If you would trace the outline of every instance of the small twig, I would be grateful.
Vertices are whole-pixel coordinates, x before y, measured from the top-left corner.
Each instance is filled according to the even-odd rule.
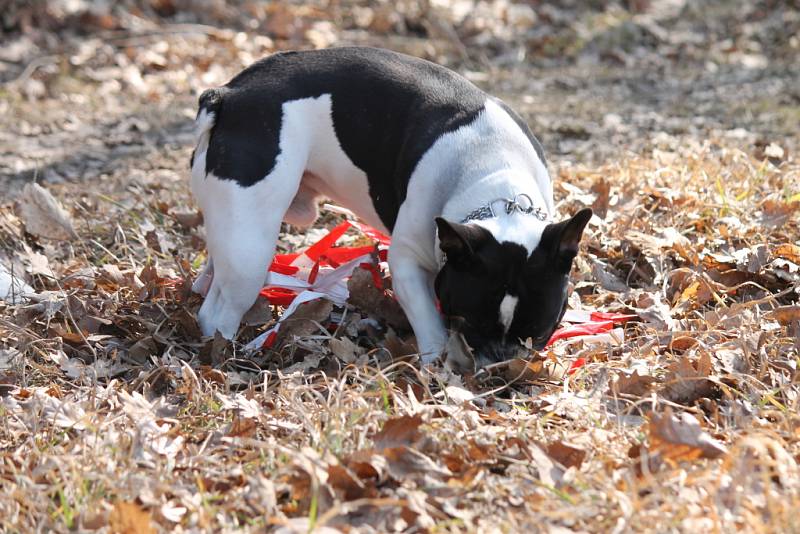
[[[103,38],[104,42],[122,47],[135,46],[140,43],[146,44],[143,40],[153,37],[161,37],[169,35],[182,34],[201,34],[213,36],[222,39],[227,39],[234,33],[229,30],[225,30],[211,25],[185,23],[181,24],[173,24],[165,25],[158,29],[151,30],[138,33],[132,35],[127,32],[117,32],[125,34],[115,35],[106,34]]]
[[[59,57],[58,55],[46,55],[34,59],[28,63],[19,76],[7,82],[6,85],[10,86],[23,83],[31,77],[37,69],[57,61]]]
[[[65,301],[64,309],[68,318],[86,346],[88,347],[95,360],[97,359],[97,353],[94,347],[89,342],[82,330],[75,319],[71,311],[68,298],[69,296],[64,290],[59,281],[55,276],[55,273],[51,270],[51,275]]]

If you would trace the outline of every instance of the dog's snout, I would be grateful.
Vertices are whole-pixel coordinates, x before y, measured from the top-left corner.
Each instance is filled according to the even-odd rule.
[[[550,336],[541,336],[532,340],[531,347],[538,351],[543,350],[546,346]]]
[[[519,344],[500,342],[491,342],[475,350],[476,357],[476,361],[479,362],[479,366],[483,366],[495,363],[503,362],[517,358],[527,358],[527,352],[523,346]]]
[[[460,316],[450,315],[446,317],[446,324],[450,330],[455,330],[464,333],[465,330],[467,330],[467,322],[465,318]]]

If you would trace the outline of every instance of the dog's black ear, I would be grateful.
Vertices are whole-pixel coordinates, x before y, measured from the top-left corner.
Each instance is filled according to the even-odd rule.
[[[437,226],[440,249],[446,254],[447,260],[457,266],[467,266],[474,258],[475,253],[486,240],[488,231],[476,225],[460,224],[450,222],[438,216],[435,220]]]
[[[569,219],[557,224],[561,227],[555,252],[556,258],[556,264],[562,272],[567,273],[570,271],[573,259],[577,256],[580,240],[586,226],[591,218],[593,213],[590,208],[584,208],[579,211]]]

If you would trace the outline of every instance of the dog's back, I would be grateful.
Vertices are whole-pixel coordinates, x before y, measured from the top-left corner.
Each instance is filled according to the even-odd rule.
[[[399,208],[405,198],[408,180],[421,157],[441,135],[471,123],[483,109],[488,96],[467,80],[447,69],[428,61],[381,49],[346,47],[325,50],[277,53],[253,64],[222,87],[201,94],[199,118],[214,116],[204,171],[226,180],[232,180],[245,187],[253,185],[270,174],[282,149],[280,139],[286,104],[330,94],[330,112],[337,142],[351,163],[366,174],[371,200],[385,227],[391,231]],[[307,124],[307,128],[314,129],[316,124]]]

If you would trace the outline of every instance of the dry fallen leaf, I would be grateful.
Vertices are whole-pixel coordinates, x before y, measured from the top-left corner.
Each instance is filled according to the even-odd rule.
[[[285,510],[291,512],[292,507],[304,511],[309,509],[312,499],[317,500],[321,509],[325,509],[330,506],[334,498],[333,488],[327,484],[328,478],[327,466],[318,453],[308,447],[304,447],[301,451],[294,455],[293,462],[294,469],[287,478],[291,489],[292,500],[297,502],[289,504]]]
[[[592,276],[603,288],[609,291],[624,293],[629,290],[628,286],[616,274],[612,273],[608,266],[599,261],[594,261],[592,264]]]
[[[713,389],[713,383],[708,380],[712,370],[711,356],[707,353],[703,353],[694,366],[688,357],[682,356],[679,360],[668,367],[669,372],[665,380],[662,395],[669,400],[680,404],[689,405],[701,398],[711,396]]]
[[[181,211],[171,213],[180,226],[185,230],[189,230],[198,226],[203,223],[203,217],[201,212],[195,211]]]
[[[789,305],[776,308],[772,310],[767,314],[769,318],[777,321],[784,326],[788,326],[795,322],[800,321],[800,305]]]
[[[453,475],[445,465],[440,465],[430,457],[413,448],[405,446],[384,448],[381,454],[386,463],[386,468],[389,475],[396,480],[401,481],[409,477],[420,475],[424,477],[432,477],[447,478]]]
[[[505,380],[511,383],[520,382],[529,382],[539,380],[559,380],[564,377],[569,370],[569,363],[557,358],[542,358],[539,356],[535,356],[530,360],[516,358],[508,361],[503,374]]]
[[[544,361],[539,358],[530,361],[519,358],[516,358],[508,362],[505,373],[505,379],[511,382],[522,381],[530,381],[549,377],[548,372],[544,365]]]
[[[415,343],[415,340],[412,335],[411,340],[403,340],[390,328],[385,337],[384,348],[390,352],[393,360],[396,360],[403,357],[418,354],[418,350]]]
[[[563,479],[564,471],[560,466],[554,463],[552,457],[536,444],[530,443],[525,448],[525,453],[529,458],[531,465],[535,467],[538,472],[538,476],[542,483],[549,487],[558,487],[561,483]]]
[[[648,427],[651,453],[659,454],[662,458],[678,461],[693,460],[700,457],[714,459],[726,454],[728,449],[721,443],[713,438],[701,428],[700,423],[691,414],[683,413],[678,417],[673,414],[672,409],[668,407],[663,414],[652,414]]]
[[[355,452],[347,457],[346,462],[347,467],[362,480],[367,480],[372,479],[376,480],[381,477],[385,469],[385,464],[381,465],[375,465],[372,461],[374,450],[360,450]]]
[[[109,518],[109,524],[111,532],[115,534],[155,534],[156,530],[153,526],[151,513],[143,509],[137,504],[133,502],[128,502],[118,501],[114,506]]]
[[[324,357],[324,353],[316,352],[310,352],[303,357],[302,360],[297,361],[293,364],[285,368],[285,372],[288,374],[297,373],[306,374],[319,367]]]
[[[372,437],[376,450],[411,445],[418,441],[422,436],[419,427],[422,423],[422,415],[418,414],[413,416],[401,416],[387,420],[381,430],[375,433]]]
[[[359,356],[365,351],[348,338],[333,338],[329,340],[329,347],[334,355],[346,364],[354,363]]]
[[[32,275],[53,276],[53,271],[46,255],[35,251],[25,244],[24,249],[24,253],[20,253],[20,256],[24,258],[27,264],[26,270]]]
[[[49,191],[36,183],[29,183],[24,188],[19,201],[19,211],[27,232],[42,238],[58,240],[69,240],[77,237],[69,214]]]
[[[670,339],[669,344],[669,348],[671,351],[681,353],[686,351],[697,345],[698,342],[696,338],[691,336],[677,336]]]
[[[610,184],[605,178],[601,177],[592,184],[592,185],[590,190],[597,195],[591,207],[595,215],[601,219],[605,219],[606,217],[609,206]]]
[[[560,441],[556,441],[549,444],[546,449],[548,455],[563,466],[567,468],[574,467],[580,468],[587,455],[587,451],[571,444]]]
[[[135,362],[139,364],[143,364],[148,361],[151,357],[158,357],[158,352],[156,342],[152,336],[147,336],[139,340],[133,345],[130,348],[127,355]]]
[[[224,337],[217,331],[213,337],[205,342],[201,348],[198,355],[200,362],[207,365],[218,366],[222,364],[230,355],[232,351],[232,345],[230,341]]]
[[[35,293],[35,290],[23,280],[17,276],[13,275],[7,269],[4,265],[0,263],[0,299],[8,302],[12,304],[20,303],[29,296]]]
[[[762,212],[761,222],[768,227],[777,228],[786,225],[789,220],[800,207],[800,201],[786,202],[769,199],[763,202],[761,206]]]
[[[796,264],[800,265],[800,246],[794,244],[787,243],[780,245],[773,250],[772,251],[772,255],[792,262]]]
[[[258,429],[257,421],[251,418],[243,417],[236,417],[231,423],[226,435],[230,437],[253,437]]]
[[[275,344],[276,347],[280,347],[298,337],[302,337],[320,332],[320,326],[328,320],[333,309],[333,303],[326,299],[317,299],[302,303],[290,317],[284,320],[278,334]]]
[[[632,374],[618,373],[616,381],[612,383],[611,388],[614,393],[618,395],[621,394],[630,395],[638,397],[643,397],[651,390],[653,385],[657,381],[654,377],[647,375],[640,375],[636,369]]]
[[[342,500],[349,501],[357,499],[374,497],[377,493],[374,480],[368,479],[365,481],[359,478],[356,474],[346,467],[341,465],[330,465],[328,468],[328,482],[341,496]]]
[[[363,312],[383,320],[395,329],[409,330],[410,326],[404,312],[397,301],[381,289],[375,286],[371,272],[365,269],[357,268],[353,272],[348,284],[349,295],[348,303]]]
[[[242,324],[252,326],[260,326],[268,323],[273,319],[272,312],[269,300],[263,296],[259,295],[255,302],[248,310],[242,318]]]
[[[710,285],[706,280],[698,279],[690,283],[681,293],[676,304],[676,309],[686,310],[690,309],[694,309],[705,304],[713,298],[712,290]]]

